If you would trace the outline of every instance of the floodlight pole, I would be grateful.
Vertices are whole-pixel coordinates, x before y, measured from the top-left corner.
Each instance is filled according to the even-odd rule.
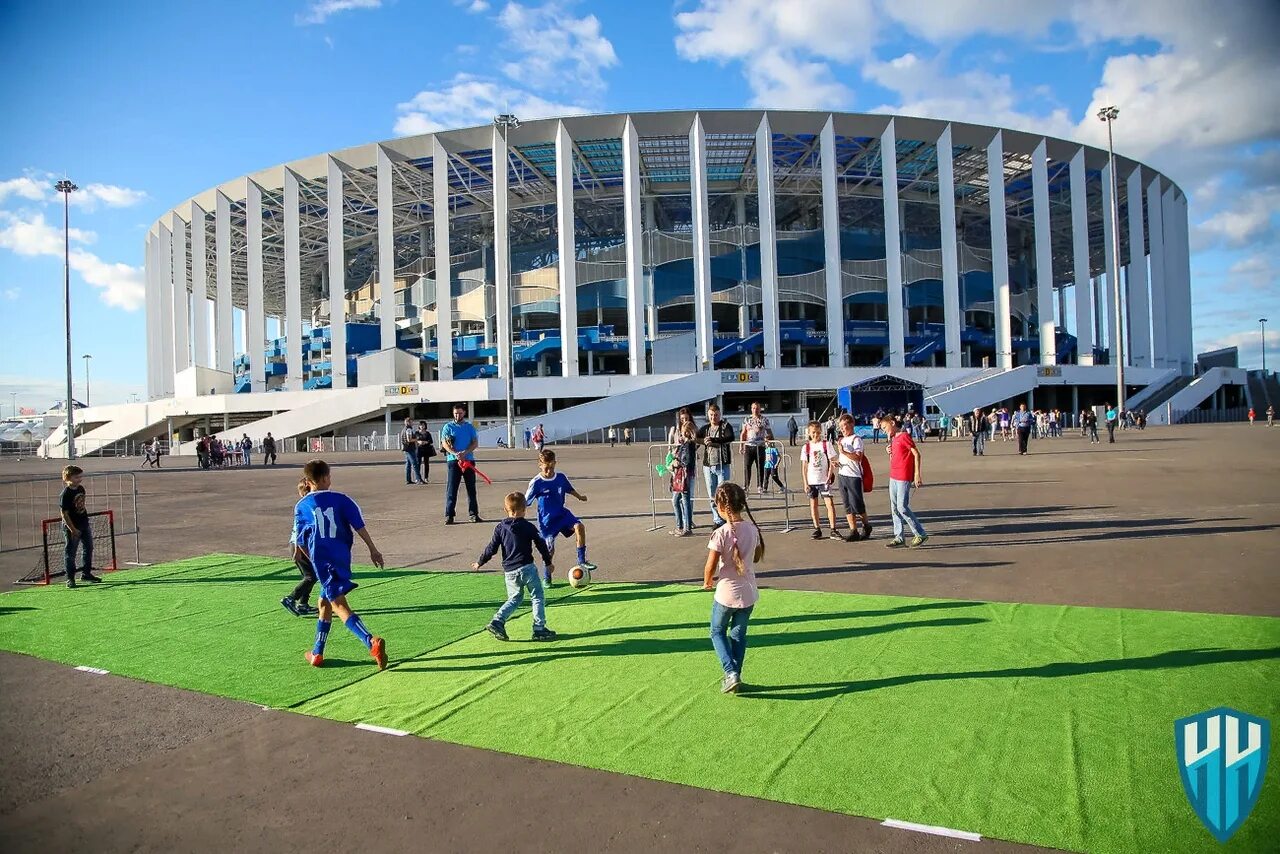
[[[79,187],[65,177],[55,185],[56,191],[64,195],[64,311],[66,346],[66,410],[67,456],[68,460],[75,460],[73,391],[72,380],[72,350],[69,272],[69,195]]]
[[[91,354],[85,354],[83,356],[85,367],[85,392],[86,400],[85,402],[87,407],[91,405],[90,400],[90,392],[89,388],[90,382],[89,365],[89,361],[93,358]]]
[[[1119,110],[1114,106],[1101,108],[1097,117],[1106,124],[1108,137],[1109,171],[1111,184],[1110,193],[1110,212],[1115,279],[1112,285],[1114,300],[1114,321],[1112,355],[1115,361],[1116,377],[1117,412],[1123,412],[1126,395],[1124,372],[1124,356],[1122,302],[1119,271],[1120,267],[1120,250],[1118,208],[1118,187],[1113,146],[1112,123],[1118,118]]]
[[[1265,378],[1266,370],[1266,346],[1265,327],[1268,319],[1264,317],[1259,319],[1261,330],[1262,371]]]
[[[507,246],[508,261],[504,265],[505,281],[498,283],[498,287],[503,288],[507,296],[507,307],[509,324],[504,345],[508,358],[506,381],[506,398],[507,444],[509,449],[515,448],[514,399],[514,377],[515,371],[513,333],[514,307],[513,290],[511,284],[510,257],[510,244],[509,239],[503,243]],[[494,117],[493,122],[500,132],[504,143],[504,158],[509,157],[506,153],[509,131],[520,127],[520,120],[512,114],[502,114]],[[494,160],[493,169],[508,169],[508,163],[499,164]]]

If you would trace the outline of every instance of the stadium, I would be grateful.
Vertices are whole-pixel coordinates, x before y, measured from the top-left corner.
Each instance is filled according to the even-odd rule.
[[[401,417],[446,418],[452,401],[467,401],[488,445],[504,434],[506,378],[513,371],[517,419],[560,437],[648,418],[687,402],[760,399],[771,412],[812,413],[840,389],[888,376],[922,392],[930,412],[955,413],[1015,398],[1074,412],[1115,398],[1115,343],[1122,336],[1129,406],[1159,413],[1192,408],[1239,379],[1229,367],[1196,376],[1192,347],[1187,199],[1174,181],[1140,162],[1115,157],[1118,233],[1113,236],[1108,151],[1011,129],[888,115],[727,110],[579,116],[445,131],[333,151],[254,172],[193,196],[152,224],[145,241],[148,403],[88,409],[76,427],[82,452],[163,433],[180,442],[229,428],[257,439],[356,433]],[[51,456],[66,448],[64,429],[46,443]],[[1113,288],[1122,287],[1119,331]]]

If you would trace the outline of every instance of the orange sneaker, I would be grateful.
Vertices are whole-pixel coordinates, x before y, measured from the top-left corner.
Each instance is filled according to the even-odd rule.
[[[323,655],[309,651],[305,653],[305,658],[308,663],[315,667],[320,667],[323,663]]]
[[[378,670],[385,670],[387,663],[387,657],[384,638],[374,636],[371,641],[370,653],[378,665]]]

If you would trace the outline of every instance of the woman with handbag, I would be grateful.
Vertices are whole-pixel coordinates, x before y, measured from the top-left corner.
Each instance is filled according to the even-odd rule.
[[[671,476],[670,482],[676,526],[671,535],[683,537],[691,535],[694,526],[692,516],[692,502],[694,479],[693,474],[696,460],[697,446],[697,432],[691,421],[685,421],[678,429],[678,434],[672,449]]]
[[[432,436],[425,421],[419,421],[416,433],[416,441],[418,460],[418,469],[421,479],[418,483],[429,484],[430,458],[436,456],[436,451]]]

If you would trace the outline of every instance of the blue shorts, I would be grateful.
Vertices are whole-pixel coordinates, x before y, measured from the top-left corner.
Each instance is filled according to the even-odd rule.
[[[569,537],[573,535],[575,526],[581,522],[573,513],[567,510],[562,510],[554,515],[544,520],[540,520],[540,530],[544,539],[553,539],[559,536]]]
[[[337,566],[330,564],[316,564],[314,569],[319,586],[321,597],[331,602],[355,589],[358,585],[353,581],[350,566]]]

